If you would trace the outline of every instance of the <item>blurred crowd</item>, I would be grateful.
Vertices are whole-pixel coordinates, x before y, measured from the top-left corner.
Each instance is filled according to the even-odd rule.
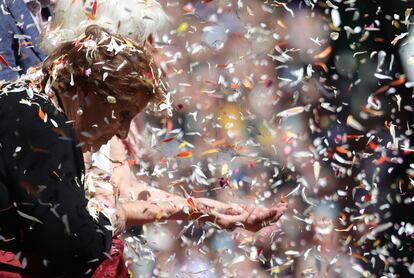
[[[410,94],[399,98],[407,90],[398,47],[392,42],[404,27],[392,20],[407,20],[406,4],[391,5],[343,3],[338,1],[321,4],[311,1],[292,1],[288,3],[273,1],[166,1],[165,5],[171,20],[171,29],[155,38],[155,44],[160,50],[160,62],[167,74],[174,110],[173,117],[148,113],[142,116],[152,125],[142,126],[141,155],[137,160],[137,172],[144,178],[167,190],[214,197],[220,200],[236,200],[263,205],[283,199],[288,200],[291,211],[282,218],[282,229],[274,243],[260,245],[234,241],[227,232],[175,224],[146,226],[144,237],[156,254],[148,272],[170,278],[173,272],[181,277],[371,277],[409,275],[414,272],[409,247],[402,248],[401,240],[411,246],[413,232],[406,214],[396,217],[401,199],[397,186],[409,182],[406,176],[410,158],[388,146],[393,136],[388,125],[392,122],[403,129],[410,126]],[[191,152],[192,157],[169,160],[182,152]],[[404,204],[410,204],[409,193]],[[409,132],[404,144],[409,144]],[[171,245],[170,238],[178,239]]]
[[[335,188],[335,178],[328,163],[317,162],[323,158],[320,134],[332,121],[327,114],[315,124],[312,115],[314,107],[325,97],[330,98],[332,93],[322,91],[320,79],[327,76],[318,74],[321,70],[328,74],[327,63],[331,46],[331,31],[327,24],[329,17],[300,3],[291,9],[279,3],[264,3],[260,1],[201,1],[179,2],[167,1],[166,9],[171,21],[171,29],[155,38],[155,45],[160,50],[159,61],[166,72],[174,108],[173,116],[155,115],[149,111],[143,117],[152,124],[141,126],[140,154],[136,159],[136,171],[140,177],[164,189],[182,194],[183,191],[198,196],[210,196],[223,201],[235,201],[264,205],[286,199],[293,210],[283,217],[282,228],[273,244],[254,245],[247,239],[237,243],[226,231],[216,231],[208,227],[190,227],[177,223],[144,227],[143,237],[151,249],[156,250],[156,256],[136,262],[137,272],[144,276],[144,267],[149,278],[154,273],[162,277],[171,277],[176,274],[182,277],[265,277],[275,276],[292,277],[355,277],[360,274],[351,268],[352,260],[339,242],[339,232],[335,231],[341,207],[337,203],[338,195],[326,199],[326,190]],[[191,157],[170,160],[182,152],[191,152]],[[289,110],[296,107],[301,113]]]

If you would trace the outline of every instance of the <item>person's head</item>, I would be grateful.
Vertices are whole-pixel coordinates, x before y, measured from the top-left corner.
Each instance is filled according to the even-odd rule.
[[[144,42],[150,34],[154,35],[160,33],[169,24],[169,20],[161,5],[155,0],[59,0],[56,3],[53,13],[53,18],[47,25],[47,30],[43,31],[40,45],[42,50],[45,54],[49,54],[58,46],[64,42],[72,40],[84,33],[85,29],[92,24],[99,25],[114,34],[125,36],[136,42]]]
[[[150,101],[157,103],[163,100],[165,92],[165,88],[161,78],[162,72],[157,68],[148,52],[144,48],[121,36],[113,35],[97,25],[92,25],[85,30],[85,34],[75,41],[63,43],[49,55],[43,64],[42,69],[45,77],[44,82],[46,93],[50,90],[55,91],[62,103],[64,111],[69,120],[74,121],[74,127],[79,139],[85,145],[84,150],[97,150],[101,145],[106,143],[112,136],[116,135],[120,138],[126,138],[132,118],[145,108]]]

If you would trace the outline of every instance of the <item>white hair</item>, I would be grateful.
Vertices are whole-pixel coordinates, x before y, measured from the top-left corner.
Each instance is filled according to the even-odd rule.
[[[54,13],[54,18],[50,23],[47,29],[42,35],[41,43],[41,47],[45,54],[49,54],[59,45],[63,42],[73,40],[82,34],[89,25],[96,24],[105,28],[112,33],[125,36],[137,42],[143,42],[151,34],[159,32],[166,26],[169,21],[168,17],[158,2],[154,0],[58,0]]]

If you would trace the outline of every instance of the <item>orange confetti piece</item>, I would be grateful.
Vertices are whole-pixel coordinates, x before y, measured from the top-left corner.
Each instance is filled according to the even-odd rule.
[[[316,59],[321,59],[325,58],[330,55],[330,54],[332,51],[332,47],[330,46],[328,47],[324,50],[318,54],[313,57]]]
[[[167,125],[167,130],[170,131],[173,129],[173,122],[170,120],[168,120]]]
[[[195,203],[192,197],[188,197],[187,199],[187,203],[190,205],[193,210],[197,211],[197,208]]]
[[[384,112],[382,111],[377,111],[366,107],[362,107],[361,109],[362,111],[367,113],[371,115],[372,116],[378,117],[384,115]]]
[[[137,164],[136,161],[137,160],[131,159],[129,160],[127,160],[127,162],[129,166],[133,166]]]
[[[278,19],[277,24],[284,29],[287,29],[287,26],[282,22],[284,21],[279,20]]]
[[[39,107],[38,115],[40,119],[44,121],[45,117],[46,116],[41,107]]]
[[[326,64],[321,62],[316,63],[315,65],[320,67],[327,73],[328,72],[328,68]]]
[[[188,157],[192,157],[192,152],[190,151],[184,151],[179,153],[175,156],[177,157],[181,157],[185,158]]]
[[[292,116],[297,115],[305,111],[305,107],[303,106],[300,106],[292,108],[279,112],[276,116],[279,117],[281,117],[283,118]]]
[[[399,79],[391,81],[390,84],[392,86],[399,86],[404,84],[406,80],[406,79],[405,75],[401,75],[399,78]]]
[[[337,146],[339,147],[336,147],[337,152],[344,154],[347,154],[348,152],[348,150],[341,146]]]

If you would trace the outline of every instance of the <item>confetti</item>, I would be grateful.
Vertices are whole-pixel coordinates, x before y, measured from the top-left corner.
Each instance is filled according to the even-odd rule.
[[[189,158],[193,156],[191,151],[184,151],[179,153],[175,156],[178,157],[185,158]]]

